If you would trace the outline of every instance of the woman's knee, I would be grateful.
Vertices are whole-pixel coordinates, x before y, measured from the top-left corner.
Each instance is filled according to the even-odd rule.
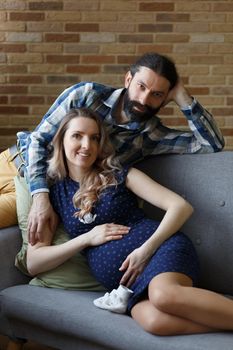
[[[173,274],[168,274],[168,276],[163,276],[156,278],[152,280],[149,286],[149,299],[152,304],[159,310],[167,313],[172,312],[182,303],[182,291],[185,286],[191,286],[192,282],[190,278],[181,274]]]
[[[182,295],[181,297],[183,287],[177,284],[165,285],[167,284],[162,284],[155,287],[151,288],[150,289],[149,294],[149,298],[150,302],[154,305],[154,307],[162,312],[169,313],[173,313],[180,304],[182,301]]]
[[[176,293],[169,288],[169,289],[164,288],[162,287],[158,287],[150,292],[150,296],[149,298],[152,304],[159,310],[164,312],[168,312],[169,309],[172,304],[173,306],[176,301],[175,295]]]

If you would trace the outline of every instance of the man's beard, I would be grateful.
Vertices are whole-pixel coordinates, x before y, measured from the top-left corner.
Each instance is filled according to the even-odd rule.
[[[147,105],[143,105],[136,101],[130,99],[128,91],[128,89],[127,88],[123,97],[123,110],[130,121],[140,122],[145,121],[149,119],[158,113],[162,105],[162,103],[159,107],[153,108]],[[135,109],[134,107],[138,107],[140,109]]]

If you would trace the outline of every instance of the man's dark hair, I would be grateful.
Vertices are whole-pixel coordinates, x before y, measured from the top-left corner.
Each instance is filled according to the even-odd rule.
[[[169,58],[165,56],[161,55],[157,53],[151,52],[152,53],[147,53],[140,57],[135,63],[130,66],[130,71],[132,75],[132,78],[140,69],[141,66],[146,67],[152,70],[159,75],[167,79],[170,83],[170,89],[172,89],[176,84],[178,80],[178,75],[174,62]]]

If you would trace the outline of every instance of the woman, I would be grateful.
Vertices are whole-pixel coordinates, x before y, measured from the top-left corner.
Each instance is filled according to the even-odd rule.
[[[48,176],[56,182],[51,186],[51,200],[59,218],[63,223],[71,239],[66,243],[56,246],[49,246],[52,238],[28,248],[27,263],[29,272],[34,275],[58,266],[78,252],[83,251],[96,278],[109,290],[116,288],[118,284],[128,287],[133,291],[128,301],[128,313],[146,330],[154,334],[166,335],[209,332],[221,329],[233,330],[233,302],[215,293],[194,287],[198,277],[198,262],[194,248],[190,240],[182,232],[177,232],[192,213],[192,208],[182,197],[163,187],[135,168],[121,169],[113,155],[112,150],[100,121],[94,113],[85,109],[74,110],[65,117],[57,132],[53,141],[54,153],[49,163]],[[146,218],[142,210],[138,208],[136,195],[167,212],[160,223]]]

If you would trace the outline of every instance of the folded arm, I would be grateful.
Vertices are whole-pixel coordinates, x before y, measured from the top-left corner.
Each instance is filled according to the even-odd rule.
[[[166,127],[160,123],[156,128],[151,127],[151,133],[149,133],[149,137],[152,141],[152,146],[155,140],[156,147],[155,147],[151,154],[166,153],[208,153],[221,151],[224,147],[225,144],[223,136],[212,115],[194,98],[189,94],[181,81],[179,81],[177,85],[170,91],[164,103],[164,106],[173,101],[180,108],[188,122],[190,130],[179,130]]]

